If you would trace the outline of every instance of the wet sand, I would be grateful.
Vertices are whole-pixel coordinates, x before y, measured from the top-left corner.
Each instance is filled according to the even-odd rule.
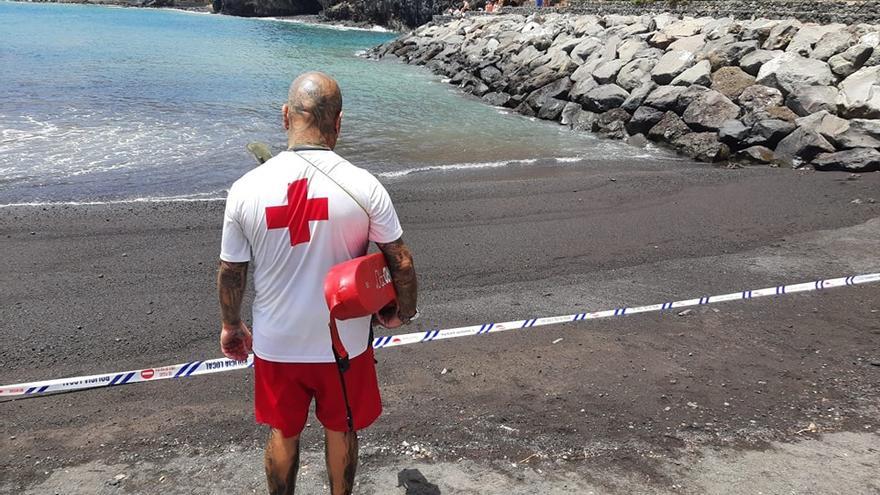
[[[879,286],[869,286],[702,308],[683,316],[668,312],[384,350],[377,353],[386,414],[364,436],[363,493],[404,493],[382,475],[416,464],[448,493],[514,493],[502,483],[478,488],[481,479],[504,479],[511,486],[545,483],[547,493],[566,493],[566,486],[609,492],[700,493],[724,486],[725,472],[702,459],[745,456],[806,438],[842,442],[853,449],[879,449],[880,366]],[[880,176],[757,168],[731,170],[681,162],[646,162],[566,164],[414,176],[388,182],[420,275],[422,319],[405,331],[604,309],[880,270],[880,199]],[[222,202],[0,208],[0,240],[4,252],[0,277],[0,383],[147,367],[218,356],[214,282]],[[229,488],[232,493],[262,491],[257,454],[265,433],[252,422],[249,373],[234,373],[0,403],[0,492],[17,493],[67,486],[65,493],[217,493],[179,460],[222,471],[240,461],[252,471]],[[837,478],[804,473],[777,462],[769,492],[796,489],[802,482],[835,484]],[[872,493],[872,466],[841,467],[849,493]],[[305,485],[320,489],[321,463],[315,460]],[[320,448],[316,423],[305,434],[310,452]],[[456,480],[449,470],[429,466],[460,465]],[[112,484],[115,471],[130,473],[125,480]],[[823,465],[821,454],[802,461]],[[246,456],[229,461],[230,450]]]

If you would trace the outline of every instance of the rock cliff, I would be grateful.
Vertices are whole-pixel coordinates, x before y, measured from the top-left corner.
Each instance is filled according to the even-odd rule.
[[[521,113],[635,143],[645,143],[645,138],[666,144],[693,158],[711,162],[737,160],[797,167],[809,165],[819,170],[880,171],[880,26],[802,23],[797,20],[682,18],[667,14],[634,16],[553,14],[475,16],[438,25],[430,24],[375,49],[368,56],[399,58],[411,64],[424,65],[490,104],[512,108]]]

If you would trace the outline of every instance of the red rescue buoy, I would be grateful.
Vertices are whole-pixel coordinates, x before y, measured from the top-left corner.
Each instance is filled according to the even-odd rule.
[[[348,355],[338,334],[335,320],[344,320],[371,315],[379,312],[389,306],[396,306],[396,292],[383,253],[375,254],[359,257],[337,265],[330,269],[325,279],[324,288],[327,305],[330,311],[330,331],[334,353],[340,366],[347,367]]]

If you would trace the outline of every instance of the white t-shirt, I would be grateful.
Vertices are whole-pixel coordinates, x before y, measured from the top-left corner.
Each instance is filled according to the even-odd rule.
[[[278,362],[333,362],[329,326],[329,312],[325,300],[323,286],[327,272],[335,265],[366,254],[369,242],[386,243],[400,239],[402,231],[396,212],[386,190],[372,174],[353,165],[332,151],[315,149],[296,152],[283,152],[246,174],[233,184],[228,193],[223,227],[220,259],[229,262],[251,262],[256,297],[253,306],[254,353],[262,359]],[[370,316],[338,322],[340,336],[350,356],[356,356],[367,349],[370,320]]]

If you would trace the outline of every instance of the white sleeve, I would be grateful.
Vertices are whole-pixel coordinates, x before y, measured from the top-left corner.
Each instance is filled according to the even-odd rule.
[[[238,216],[238,199],[234,186],[230,190],[227,197],[222,232],[220,260],[231,262],[250,262],[251,252],[249,243],[242,229]]]
[[[373,176],[373,185],[369,200],[369,213],[370,217],[369,240],[378,243],[387,243],[395,241],[402,236],[403,231],[391,199],[383,185]]]

